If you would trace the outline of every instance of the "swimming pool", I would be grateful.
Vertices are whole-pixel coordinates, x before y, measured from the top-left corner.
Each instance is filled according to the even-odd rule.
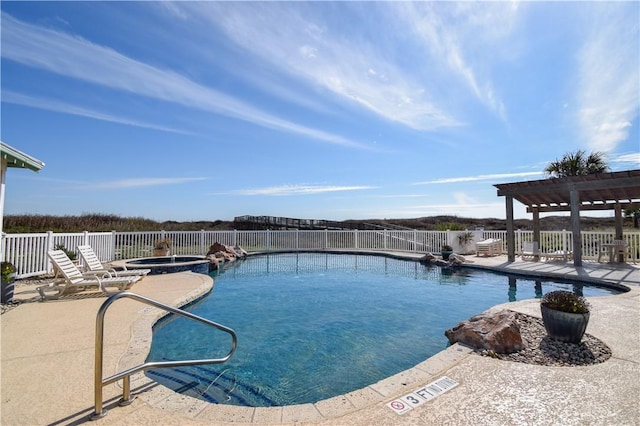
[[[175,391],[212,402],[248,406],[279,406],[314,402],[356,390],[412,367],[445,348],[448,343],[443,331],[496,304],[539,297],[544,293],[558,289],[572,290],[586,296],[614,294],[619,291],[599,287],[510,276],[470,269],[450,270],[425,266],[417,262],[377,256],[313,253],[293,253],[250,257],[216,276],[213,292],[189,307],[189,311],[233,328],[238,334],[238,348],[233,358],[224,365],[152,370],[146,372],[151,378]],[[155,327],[149,361],[215,357],[224,355],[229,345],[229,338],[181,318],[163,320]]]

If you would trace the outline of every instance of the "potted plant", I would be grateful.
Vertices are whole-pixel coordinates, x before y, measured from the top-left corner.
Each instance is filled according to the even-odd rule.
[[[465,231],[457,235],[458,243],[462,251],[462,253],[468,253],[468,245],[472,243],[474,239],[474,234],[469,231]]]
[[[590,310],[590,306],[586,299],[569,291],[552,291],[544,295],[541,300],[541,310],[543,322],[548,335],[553,338],[564,342],[573,343],[579,343],[584,335],[589,320]]]
[[[156,241],[154,245],[154,255],[157,256],[169,256],[171,247],[171,240],[168,238],[163,238],[163,239]]]
[[[11,302],[13,300],[15,276],[16,270],[15,266],[11,263],[6,261],[2,261],[0,269],[1,275],[1,303],[4,304]]]
[[[450,245],[446,244],[444,244],[441,249],[441,253],[443,260],[448,260],[450,255],[453,253],[453,249]]]

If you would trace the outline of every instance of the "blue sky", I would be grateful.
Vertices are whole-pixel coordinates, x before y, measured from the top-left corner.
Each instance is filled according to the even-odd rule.
[[[542,171],[549,162],[578,149],[604,152],[613,172],[640,168],[639,98],[640,88],[640,2],[123,2],[1,2],[2,141],[45,162],[42,172],[10,169],[7,174],[5,214],[68,214],[99,213],[177,221],[230,219],[245,214],[325,219],[410,218],[445,214],[466,217],[505,217],[504,200],[492,184],[545,178]],[[517,202],[515,217],[529,217]]]

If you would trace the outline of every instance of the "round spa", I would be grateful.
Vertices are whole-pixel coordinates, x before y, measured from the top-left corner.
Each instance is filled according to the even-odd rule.
[[[190,255],[192,256],[170,256],[152,257],[133,259],[124,261],[123,264],[127,269],[151,269],[150,274],[162,274],[189,271],[205,274],[209,274],[210,262],[206,257],[202,256]]]

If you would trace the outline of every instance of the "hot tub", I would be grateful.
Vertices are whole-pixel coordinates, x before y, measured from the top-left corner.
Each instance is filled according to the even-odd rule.
[[[205,274],[208,274],[210,270],[210,261],[206,257],[193,255],[187,256],[167,256],[140,258],[123,261],[122,265],[128,269],[151,269],[150,274],[162,274],[189,271]]]

